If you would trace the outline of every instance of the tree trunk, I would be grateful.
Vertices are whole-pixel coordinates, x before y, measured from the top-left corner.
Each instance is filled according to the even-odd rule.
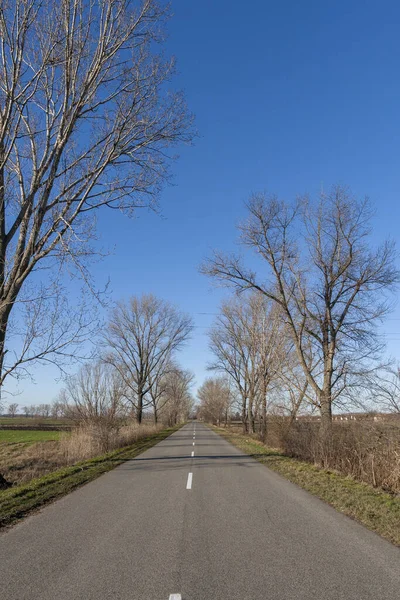
[[[332,408],[331,395],[326,393],[321,393],[320,400],[321,423],[320,432],[321,440],[323,448],[323,466],[328,468],[329,464],[329,453],[330,444],[332,436]]]
[[[8,322],[9,310],[6,315],[0,315],[0,381],[3,376],[3,369],[4,359],[6,352],[5,346],[6,332]],[[0,400],[1,398],[1,385],[0,383]]]
[[[253,406],[253,402],[249,400],[248,413],[249,433],[254,434],[255,432],[255,427],[253,409],[252,411]]]
[[[332,349],[329,345],[324,344],[324,374],[323,387],[319,398],[321,418],[321,436],[324,443],[330,441],[332,430],[332,385],[333,363],[333,359],[334,353]]]
[[[142,423],[143,409],[143,398],[140,394],[136,411],[136,415],[137,423],[140,425]]]
[[[246,434],[247,432],[247,424],[246,405],[246,401],[245,399],[242,403],[242,430],[243,434]]]
[[[154,424],[157,425],[158,421],[158,416],[157,409],[154,405]]]
[[[297,412],[291,411],[290,415],[288,419],[288,422],[286,430],[288,432],[290,431],[294,424],[296,419]]]
[[[332,428],[332,412],[331,401],[327,399],[323,396],[321,399],[321,406],[320,410],[321,414],[321,431],[326,433],[330,435]]]
[[[261,426],[261,439],[263,443],[266,443],[267,431],[267,411],[266,384],[265,377],[263,377],[262,392],[262,412],[261,417],[262,421]]]

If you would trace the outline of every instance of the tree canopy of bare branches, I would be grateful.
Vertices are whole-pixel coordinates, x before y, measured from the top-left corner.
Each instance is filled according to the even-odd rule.
[[[200,403],[199,405],[198,416],[206,421],[219,425],[223,422],[227,424],[229,413],[232,406],[233,396],[228,377],[216,377],[206,379],[198,390],[197,395]]]
[[[193,407],[194,401],[191,392],[191,387],[195,376],[188,370],[184,370],[177,366],[175,366],[166,373],[164,377],[164,394],[165,400],[161,412],[163,420],[171,427],[180,422],[187,420]]]
[[[222,305],[221,312],[210,332],[210,349],[215,357],[209,368],[225,373],[231,379],[241,399],[242,424],[245,431],[247,427],[254,433],[254,416],[261,404],[263,423],[265,429],[266,417],[267,391],[280,365],[281,356],[279,350],[282,338],[281,334],[281,323],[279,315],[270,301],[264,296],[258,293],[253,293],[248,297],[234,298]]]
[[[118,303],[111,315],[107,330],[104,334],[104,340],[106,347],[105,360],[117,369],[126,386],[127,399],[135,410],[138,422],[142,421],[143,409],[152,402],[148,397],[151,390],[155,393],[155,386],[160,384],[161,379],[170,369],[171,361],[175,354],[183,345],[189,337],[193,327],[191,318],[185,314],[180,313],[174,306],[151,295],[144,295],[140,297],[133,297],[127,302]]]
[[[174,72],[174,62],[156,53],[156,44],[163,41],[163,29],[167,14],[166,5],[153,0],[4,0],[0,3],[0,372],[4,367],[9,318],[31,274],[46,265],[47,270],[57,261],[74,265],[84,278],[88,277],[84,259],[93,253],[90,244],[94,229],[93,213],[100,207],[114,208],[130,213],[141,206],[155,207],[163,182],[168,178],[171,147],[192,139],[191,117],[187,112],[182,94],[170,91],[168,83]],[[30,360],[37,360],[49,353],[57,354],[59,346],[52,343],[42,351],[31,354]],[[13,373],[12,364],[6,364],[5,371]],[[60,344],[64,348],[65,336]]]
[[[63,406],[63,414],[69,418],[79,422],[94,425],[103,425],[111,427],[115,425],[116,418],[121,414],[123,406],[123,383],[117,371],[110,366],[105,364],[101,360],[94,363],[87,363],[74,375],[67,378],[65,388],[61,391],[59,404]],[[51,408],[49,405],[49,413]]]
[[[400,368],[393,365],[391,365],[371,375],[365,382],[365,388],[367,389],[366,398],[366,402],[373,400],[373,404],[379,406],[386,411],[392,412],[400,414]]]
[[[15,417],[17,413],[19,405],[18,403],[10,403],[8,407],[8,413],[10,416],[11,417]]]
[[[256,252],[266,267],[266,278],[246,267],[240,258],[217,253],[203,268],[203,272],[233,286],[239,291],[256,290],[277,304],[281,311],[309,385],[317,397],[321,414],[322,430],[329,434],[332,420],[332,405],[352,382],[352,378],[369,370],[382,349],[381,339],[376,333],[376,325],[390,309],[387,292],[392,291],[399,280],[399,272],[394,263],[395,251],[393,243],[387,242],[372,250],[370,239],[372,211],[368,200],[358,201],[343,187],[334,187],[328,195],[322,194],[317,203],[304,198],[291,204],[263,195],[254,195],[248,204],[249,216],[240,228],[242,243]]]

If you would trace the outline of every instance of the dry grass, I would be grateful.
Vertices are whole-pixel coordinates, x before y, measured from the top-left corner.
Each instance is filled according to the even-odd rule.
[[[146,424],[139,425],[134,422],[117,429],[106,427],[99,425],[82,427],[78,428],[69,435],[62,438],[60,442],[60,449],[65,461],[64,465],[70,465],[80,461],[89,459],[104,453],[108,452],[131,445],[143,438],[154,434],[164,428],[161,424],[157,426]]]
[[[155,434],[161,430],[162,426],[130,424],[119,429],[99,426],[77,428],[70,434],[61,434],[60,441],[48,441],[37,443],[0,443],[0,472],[6,480],[15,485],[28,482],[36,478],[41,477],[63,467],[69,466],[124,447],[133,445],[140,440]]]

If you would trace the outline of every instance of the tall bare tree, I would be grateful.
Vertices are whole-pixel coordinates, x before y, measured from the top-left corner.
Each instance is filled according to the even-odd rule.
[[[231,379],[240,399],[240,406],[243,431],[246,432],[249,420],[252,427],[252,406],[256,393],[256,384],[257,372],[255,358],[248,343],[247,328],[247,318],[245,306],[236,299],[224,302],[209,335],[210,339],[209,347],[215,359],[209,364],[209,369],[226,374]]]
[[[63,412],[67,417],[82,423],[111,427],[115,426],[116,419],[121,412],[123,404],[123,383],[116,370],[100,361],[93,363],[87,363],[81,367],[78,373],[67,378],[65,388],[61,391],[59,403],[63,406]]]
[[[196,394],[200,402],[198,415],[207,421],[220,425],[223,421],[227,424],[228,417],[232,404],[233,396],[229,382],[230,381],[225,377],[206,378]]]
[[[168,363],[161,362],[159,365],[149,377],[149,383],[148,402],[151,406],[153,411],[154,423],[157,424],[164,408],[170,399],[168,394],[169,386],[169,376],[180,368],[172,362]]]
[[[194,375],[189,371],[176,366],[169,370],[164,379],[164,392],[166,400],[161,411],[161,415],[164,421],[171,427],[178,423],[188,419],[194,403],[191,393],[191,389],[194,379]]]
[[[258,293],[254,293],[248,297],[234,298],[223,304],[219,315],[210,333],[210,348],[215,357],[215,361],[210,364],[210,368],[224,373],[231,378],[241,399],[242,420],[244,431],[249,427],[251,432],[255,432],[254,417],[256,407],[260,402],[263,419],[263,432],[265,436],[267,391],[280,362],[279,349],[280,344],[278,312],[265,297]]]
[[[101,206],[118,209],[130,214],[138,207],[156,207],[158,193],[169,172],[169,149],[177,143],[191,140],[191,117],[187,112],[182,94],[168,91],[168,83],[174,71],[174,64],[155,52],[156,44],[162,41],[167,7],[154,0],[4,0],[0,4],[0,385],[14,369],[6,344],[10,318],[32,273],[44,267],[48,269],[67,263],[73,264],[87,281],[88,275],[85,258],[93,253],[89,243],[94,231],[93,213]],[[31,361],[49,354],[56,356],[67,340],[57,343],[57,331],[49,344],[31,354]],[[23,299],[32,307],[36,296],[32,293]],[[40,296],[42,302],[47,293]]]
[[[256,290],[275,302],[279,306],[292,339],[301,365],[311,388],[317,397],[321,415],[322,432],[329,436],[332,418],[332,404],[345,390],[351,377],[371,368],[371,361],[377,358],[382,349],[380,338],[376,334],[376,324],[390,309],[387,294],[399,280],[399,273],[394,263],[395,251],[393,243],[387,242],[372,250],[370,237],[372,212],[368,200],[358,201],[343,187],[334,187],[329,194],[323,195],[316,204],[306,198],[289,205],[273,197],[254,195],[248,204],[249,218],[241,225],[242,243],[256,252],[267,268],[264,278],[245,266],[240,258],[217,253],[203,268],[204,273],[232,285],[238,290]]]
[[[142,422],[143,410],[151,401],[147,397],[150,391],[168,369],[172,359],[176,353],[190,336],[193,327],[191,318],[185,314],[181,313],[172,305],[152,295],[144,295],[140,297],[133,297],[127,302],[118,303],[111,315],[107,330],[104,334],[104,341],[107,348],[105,360],[116,368],[125,384],[128,391],[127,399],[135,410],[138,422]]]
[[[19,405],[18,403],[11,403],[8,407],[8,412],[10,416],[11,417],[15,417],[17,413]]]
[[[255,316],[253,325],[255,338],[253,343],[256,345],[256,350],[258,358],[259,382],[259,392],[261,408],[261,423],[260,432],[262,441],[266,442],[267,430],[267,409],[268,401],[267,397],[271,384],[275,382],[282,370],[283,365],[287,359],[286,352],[286,329],[283,325],[279,307],[275,305],[266,297],[258,293],[252,295],[250,301],[254,306],[253,310]]]
[[[32,407],[27,405],[23,407],[22,408],[23,412],[25,416],[26,417],[30,417],[32,414]]]
[[[57,400],[59,399],[55,399],[51,404],[51,414],[52,418],[57,419],[61,418],[63,415],[63,405]]]

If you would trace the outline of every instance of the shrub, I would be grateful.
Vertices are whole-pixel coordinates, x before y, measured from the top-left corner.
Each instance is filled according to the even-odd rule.
[[[335,470],[359,480],[393,493],[400,493],[400,426],[389,423],[373,423],[369,422],[355,423],[333,423],[332,435],[329,443],[323,443],[320,436],[318,424],[309,422],[296,422],[290,430],[285,432],[281,437],[279,445],[287,455],[316,464],[325,468]]]

